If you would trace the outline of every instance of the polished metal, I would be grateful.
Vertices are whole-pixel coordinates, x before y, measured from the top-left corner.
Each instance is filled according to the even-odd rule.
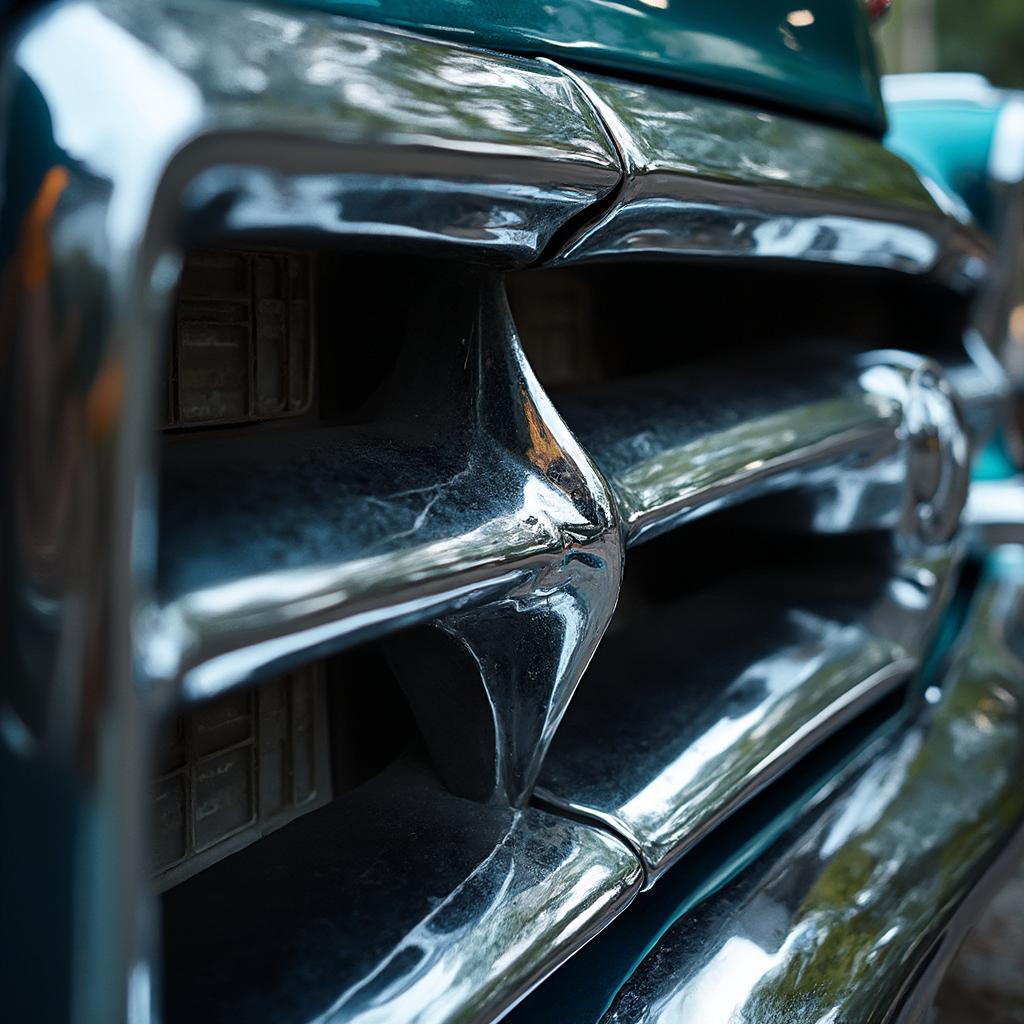
[[[934,982],[924,967],[947,946],[954,948],[968,922],[957,912],[1010,843],[1019,841],[1024,802],[1020,780],[1024,765],[1024,567],[1019,548],[1006,548],[982,588],[941,690],[928,691],[929,711],[898,736],[870,747],[854,766],[825,787],[810,808],[778,843],[723,889],[670,927],[621,989],[601,1020],[626,1024],[695,1020],[705,1024],[742,1020],[755,1024],[780,1020],[889,1021],[915,1005],[915,985]]]
[[[149,729],[184,675],[201,663],[215,666],[184,685],[198,697],[259,671],[288,667],[288,657],[338,631],[322,603],[338,605],[346,579],[328,562],[275,578],[256,546],[234,589],[172,591],[173,531],[158,561],[156,434],[161,338],[185,247],[252,237],[320,241],[509,267],[536,260],[558,228],[607,194],[621,178],[617,156],[589,103],[570,80],[553,68],[314,13],[298,14],[234,2],[86,0],[49,6],[6,43],[2,101],[7,138],[17,142],[20,175],[5,184],[5,361],[4,450],[4,541],[4,608],[13,637],[2,679],[4,733],[26,758],[64,760],[82,798],[74,830],[76,875],[74,1001],[82,1019],[148,1021],[160,987],[154,952],[145,819]],[[615,601],[618,533],[593,472],[545,404],[506,336],[484,340],[498,360],[496,379],[515,389],[487,423],[501,478],[490,516],[467,517],[431,534],[438,545],[420,581],[416,564],[382,561],[412,585],[406,606],[388,614],[396,626],[436,603],[437,573],[445,559],[463,569],[463,590],[450,587],[443,607],[455,611],[465,598],[504,597],[525,615],[545,616],[530,582],[550,593],[552,650],[523,707],[550,686],[549,703],[516,717],[494,786],[526,787],[540,754],[529,742],[547,738]],[[423,494],[375,493],[401,531],[429,520],[445,488],[437,475]],[[513,536],[487,531],[495,516],[504,516]],[[466,468],[464,448],[452,453],[452,478]],[[281,588],[256,595],[247,579]],[[585,602],[593,580],[600,598],[592,610]]]
[[[753,363],[621,384],[597,401],[578,396],[566,417],[608,478],[633,543],[703,512],[773,489],[795,489],[796,501],[775,502],[771,514],[791,529],[800,523],[847,532],[883,528],[895,531],[896,547],[873,576],[841,563],[802,580],[796,570],[754,573],[648,614],[607,639],[548,756],[537,793],[549,804],[608,825],[627,838],[643,857],[649,885],[722,819],[829,733],[909,677],[920,666],[937,617],[945,606],[959,553],[955,538],[967,493],[971,447],[959,406],[937,365],[897,351],[850,355],[839,350],[830,360],[798,352]],[[635,699],[623,703],[620,683],[630,675]],[[610,755],[614,773],[592,755],[596,748]],[[835,597],[837,571],[846,576],[842,602]],[[630,662],[642,650],[642,676]],[[763,525],[770,519],[759,507],[754,518]]]
[[[710,131],[723,107],[659,144],[681,153],[709,133],[694,169],[627,147],[629,178],[583,86],[555,65],[485,53],[317,13],[292,14],[244,2],[75,0],[45,8],[7,46],[2,100],[8,139],[17,139],[25,174],[5,184],[5,266],[3,600],[13,637],[0,690],[2,737],[26,758],[62,760],[75,787],[74,1005],[83,1020],[145,1022],[158,1017],[159,978],[144,818],[152,725],[179,700],[198,701],[370,636],[428,622],[388,650],[443,780],[478,803],[407,789],[423,806],[367,813],[366,826],[393,830],[388,846],[352,848],[381,874],[349,872],[341,855],[353,827],[323,808],[232,858],[230,876],[263,858],[296,841],[309,861],[306,904],[304,948],[320,950],[323,987],[282,971],[276,944],[272,971],[241,970],[257,995],[282,978],[281,1000],[330,996],[306,1019],[467,1019],[497,1015],[618,911],[641,881],[638,863],[614,837],[521,809],[570,697],[608,624],[618,594],[626,539],[615,496],[535,380],[517,341],[495,270],[527,265],[554,251],[606,200],[613,210],[564,249],[563,259],[637,253],[755,255],[883,266],[974,282],[986,257],[949,206],[943,215],[899,163],[876,170],[876,149],[855,137],[746,112]],[[190,458],[183,447],[157,462],[159,346],[186,247],[256,238],[451,260],[404,300],[424,327],[407,341],[379,415],[358,425],[268,435],[257,452],[224,437]],[[863,366],[883,382],[854,402],[851,452],[876,435],[912,484],[886,512],[899,518],[912,552],[951,533],[962,470],[948,391],[929,365]],[[925,564],[900,583],[890,630],[942,583]],[[725,140],[762,124],[783,135],[751,169]],[[337,943],[326,905],[386,891],[365,916],[343,917],[348,945]],[[657,244],[619,229],[646,208],[670,239]],[[697,182],[707,231],[676,215],[680,194]],[[848,708],[889,676],[852,670]],[[368,939],[390,907],[394,945],[372,951]],[[231,924],[208,912],[216,893],[202,899],[201,941]],[[878,657],[902,658],[900,637],[879,628]],[[402,878],[429,899],[413,908],[390,888]],[[224,874],[217,865],[189,882],[178,903]],[[605,114],[621,105],[608,84],[595,83]],[[246,949],[215,943],[206,968]],[[873,178],[838,187],[861,159]],[[445,669],[438,687],[425,680],[427,661]],[[295,883],[284,855],[267,869]],[[666,178],[668,205],[647,186]],[[410,853],[430,854],[418,871],[408,870]],[[621,146],[625,107],[611,126]],[[347,983],[332,956],[351,960]]]
[[[492,1021],[624,909],[637,892],[642,874],[634,854],[607,833],[538,811],[479,804],[450,795],[419,765],[399,762],[379,778],[201,874],[166,894],[164,936],[169,1024],[194,1020],[355,1024],[390,1022]]]
[[[981,549],[1000,544],[1024,544],[1024,478],[1019,476],[1002,479],[988,480],[976,480],[972,484],[964,516],[971,537]]]
[[[182,687],[186,700],[206,698],[295,657],[445,614],[438,627],[450,640],[426,639],[434,658],[454,658],[457,665],[425,673],[415,637],[404,640],[394,660],[447,781],[459,792],[521,800],[528,792],[551,735],[614,610],[624,554],[616,513],[597,473],[540,388],[522,354],[498,280],[453,270],[424,274],[407,296],[412,333],[368,423],[267,437],[254,451],[245,438],[171,450],[165,470],[159,529],[161,544],[156,603],[140,620],[140,649],[149,680]],[[470,715],[470,705],[486,694],[488,706]]]
[[[549,752],[537,793],[549,805],[601,823],[627,838],[643,859],[648,887],[727,816],[849,720],[906,681],[919,668],[938,617],[947,604],[958,552],[953,548],[922,557],[863,563],[838,559],[826,571],[791,568],[741,572],[689,597],[653,608],[606,639]],[[623,701],[622,682],[629,675],[631,699]]]
[[[973,291],[982,279],[990,255],[986,241],[971,227],[969,215],[960,200],[921,179],[908,165],[874,141],[855,134],[731,104],[588,74],[577,76],[604,119],[623,158],[627,179],[605,214],[565,243],[558,257],[559,263],[636,257],[713,257],[839,264],[935,275],[954,286]]]
[[[799,489],[805,496],[795,513],[816,530],[829,532],[900,526],[901,517],[919,517],[903,527],[928,543],[948,539],[955,527],[966,491],[968,451],[959,405],[935,364],[898,353],[859,354],[837,345],[822,343],[744,359],[732,358],[567,394],[559,408],[610,483],[631,543],[639,542],[696,517],[770,491]],[[905,506],[909,499],[918,503],[916,511]],[[915,480],[908,492],[907,474]]]

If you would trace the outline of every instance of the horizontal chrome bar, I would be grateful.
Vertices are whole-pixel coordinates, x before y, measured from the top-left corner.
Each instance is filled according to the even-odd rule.
[[[483,806],[451,796],[419,767],[401,762],[379,778],[172,889],[164,896],[164,936],[168,1024],[185,1021],[295,1021],[352,1024],[384,1020],[429,1022],[494,1020],[626,907],[639,888],[641,868],[627,848],[603,832],[533,810],[515,811],[496,805]]]
[[[1024,478],[1019,476],[1000,480],[978,480],[972,483],[965,512],[965,520],[973,537],[985,547],[1003,544],[1024,544]]]
[[[647,887],[721,821],[824,738],[908,678],[920,664],[928,637],[948,598],[956,551],[870,568],[839,560],[825,571],[778,570],[742,573],[684,600],[646,610],[642,618],[608,635],[560,728],[542,769],[537,795],[551,805],[604,824],[628,839],[644,860]],[[624,702],[622,686],[629,679],[630,699]]]
[[[54,126],[68,157],[90,172],[132,188],[135,205],[122,214],[137,232],[145,221],[145,205],[155,202],[154,228],[177,230],[183,217],[202,235],[275,230],[386,241],[390,251],[421,247],[513,265],[535,259],[558,226],[612,189],[620,178],[619,162],[598,118],[575,85],[555,69],[531,61],[476,51],[309,10],[300,16],[256,4],[164,0],[154,3],[84,0],[57,7],[17,48],[15,61],[34,81],[54,114]],[[83,39],[89,40],[91,61],[73,59]]]
[[[587,74],[578,76],[608,126],[626,165],[626,180],[609,211],[563,246],[558,262],[618,259],[633,256],[758,258],[882,268],[916,274],[935,274],[953,286],[972,289],[980,283],[992,254],[960,201],[923,180],[905,163],[876,142],[856,134],[706,98],[685,96],[675,91]]]
[[[631,544],[640,542],[686,521],[769,491],[799,489],[809,496],[798,513],[817,531],[848,531],[897,526],[906,510],[908,476],[920,475],[907,433],[933,430],[936,417],[945,424],[944,458],[955,481],[953,495],[932,495],[940,504],[948,499],[952,505],[940,515],[954,526],[964,497],[967,461],[959,410],[938,369],[901,354],[857,355],[840,346],[823,344],[743,359],[734,358],[565,394],[558,408],[609,481]],[[911,410],[918,406],[929,409],[923,420]],[[897,369],[885,369],[886,359]]]
[[[944,685],[925,694],[935,704],[905,732],[868,750],[850,770],[836,778],[788,833],[748,869],[669,928],[621,990],[601,1020],[621,1024],[692,1019],[711,1024],[740,1019],[756,1024],[788,1019],[860,1021],[892,1019],[912,996],[922,969],[942,941],[954,947],[970,922],[956,913],[1016,835],[1024,818],[1024,667],[1019,640],[1024,633],[1024,569],[1018,549],[1008,551],[980,592]]]
[[[521,705],[534,726],[509,726],[510,775],[477,793],[484,798],[499,784],[515,800],[527,793],[546,744],[615,607],[623,558],[620,528],[603,482],[538,386],[515,336],[499,281],[449,270],[434,276],[425,271],[405,293],[414,334],[397,358],[397,368],[377,394],[375,414],[359,425],[266,435],[255,449],[249,439],[168,444],[163,479],[157,602],[141,614],[137,651],[147,679],[191,700],[204,699],[265,672],[399,626],[447,615],[445,630],[475,651],[481,669],[523,622],[535,654],[553,643],[548,667],[524,659],[483,673],[496,707],[482,718],[488,728]],[[418,656],[407,663],[410,697],[445,764],[475,746],[466,733],[466,702],[484,691],[478,678],[456,695],[459,727],[438,712],[457,669],[442,671],[420,699],[421,662]],[[468,765],[447,778],[460,792],[474,792],[487,773]],[[537,682],[550,671],[553,690],[542,696]],[[491,630],[492,613],[473,611],[490,602],[501,609]],[[558,620],[550,629],[536,616]]]

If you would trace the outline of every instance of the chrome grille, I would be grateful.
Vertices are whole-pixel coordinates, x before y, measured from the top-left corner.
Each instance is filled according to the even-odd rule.
[[[148,1015],[164,970],[172,1019],[198,1005],[229,1017],[455,1020],[495,1020],[605,927],[640,891],[773,777],[916,671],[956,570],[969,441],[942,370],[927,359],[877,345],[929,350],[929,338],[891,332],[867,345],[822,347],[810,382],[744,355],[749,388],[736,398],[728,347],[673,376],[639,372],[628,386],[584,366],[582,388],[557,387],[588,342],[543,319],[539,381],[505,301],[505,273],[527,267],[707,260],[717,274],[782,261],[812,276],[825,265],[943,294],[976,289],[990,253],[971,225],[877,143],[839,130],[571,72],[552,63],[478,52],[311,11],[292,17],[251,4],[87,0],[46,10],[10,48],[10,71],[32,82],[61,126],[74,123],[81,87],[106,97],[110,131],[74,133],[74,158],[47,169],[25,218],[26,258],[12,310],[11,366],[45,385],[46,411],[15,393],[7,415],[8,546],[20,553],[4,592],[20,637],[6,694],[30,747],[61,752],[82,791],[79,884],[109,912],[82,917],[76,984],[92,1020]],[[155,940],[145,818],[153,723],[242,701],[231,722],[251,722],[234,748],[255,762],[253,685],[370,641],[380,644],[423,740],[369,782],[167,890],[163,960]],[[615,647],[637,650],[630,613],[652,597],[621,586],[640,540],[665,565],[674,535],[728,543],[755,534],[774,551],[779,585],[730,573],[750,632],[721,673],[705,658],[703,709],[629,765],[628,738],[651,708],[616,697]],[[319,405],[299,389],[302,361],[344,344],[343,332],[308,346],[286,258],[267,255],[279,245],[409,264],[408,286],[385,313],[388,354],[364,402],[337,402],[341,376],[323,382]],[[831,607],[784,564],[803,544],[871,531],[882,538]],[[166,395],[159,393],[160,338],[180,279],[182,240],[199,245],[233,282],[221,301],[187,282]],[[217,828],[195,825],[196,808],[169,814],[161,863],[258,823],[256,771]],[[664,797],[643,822],[630,795],[572,763],[623,749],[622,763]],[[674,767],[680,757],[707,768],[708,734],[744,715],[758,685],[774,698],[723,747],[700,795]],[[702,641],[700,613],[713,588],[683,585],[661,603]],[[86,33],[103,55],[85,83],[53,70]],[[665,681],[691,678],[671,643],[642,648]],[[763,159],[729,174],[731,141],[750,136]],[[173,426],[212,422],[241,429],[156,435],[163,405]],[[35,114],[11,98],[10,131],[31,137]],[[708,551],[670,573],[673,587],[694,566],[715,573]],[[774,613],[786,621],[774,640],[755,628]],[[179,756],[164,782],[196,777]],[[245,280],[266,306],[241,308]],[[223,372],[206,361],[219,348],[230,360]],[[212,900],[225,911],[195,925]]]

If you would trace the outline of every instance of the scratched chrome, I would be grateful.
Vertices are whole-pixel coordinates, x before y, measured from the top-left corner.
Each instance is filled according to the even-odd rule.
[[[374,415],[358,425],[267,437],[254,452],[246,438],[173,451],[164,472],[156,605],[144,619],[149,675],[182,685],[187,699],[200,699],[326,644],[350,643],[389,628],[450,613],[438,626],[471,673],[438,670],[428,690],[418,688],[424,672],[418,655],[396,658],[396,665],[447,781],[458,792],[520,801],[527,795],[550,737],[612,614],[619,588],[624,548],[614,508],[601,479],[536,382],[518,344],[500,283],[489,275],[425,270],[406,295],[412,328],[393,375],[376,396]],[[469,705],[478,695],[490,705],[473,716]]]
[[[959,405],[937,365],[899,353],[854,354],[841,346],[819,343],[811,347],[791,347],[783,354],[730,360],[615,383],[609,387],[567,394],[559,409],[611,484],[631,543],[637,543],[698,516],[769,491],[797,489],[806,495],[796,512],[815,529],[828,532],[899,526],[909,493],[918,493],[915,531],[927,533],[926,542],[950,537],[966,492],[968,453]],[[922,519],[935,515],[942,521],[928,527]],[[917,490],[906,488],[908,471]],[[929,441],[934,435],[943,442],[936,448]]]
[[[651,86],[626,83],[590,74],[577,76],[607,124],[626,166],[626,179],[609,211],[596,223],[588,226],[564,246],[557,261],[572,262],[630,256],[764,258],[881,268],[916,274],[933,274],[961,289],[974,290],[984,277],[990,254],[986,240],[974,230],[963,202],[918,177],[909,166],[878,143],[857,134]]]
[[[409,762],[393,766],[381,777],[171,890],[165,897],[165,939],[169,1024],[192,1020],[368,1024],[375,1021],[434,1022],[493,1020],[627,906],[638,890],[642,871],[626,846],[604,832],[538,811],[480,804],[451,796],[421,767]],[[249,909],[238,912],[237,894],[259,891],[262,899],[239,901]]]
[[[16,737],[25,756],[67,758],[83,796],[76,854],[77,923],[74,991],[83,1019],[143,1021],[158,990],[145,866],[147,739],[155,704],[208,653],[212,667],[194,691],[211,692],[256,670],[245,654],[255,648],[266,662],[288,660],[297,635],[311,647],[333,632],[322,604],[342,597],[337,565],[308,564],[295,575],[255,565],[256,582],[280,586],[280,615],[259,603],[236,572],[236,588],[159,597],[167,562],[157,565],[156,424],[159,345],[185,246],[250,236],[324,239],[508,267],[534,260],[557,228],[619,182],[618,158],[578,87],[555,69],[318,14],[288,15],[247,3],[188,0],[88,0],[47,6],[6,42],[1,109],[23,174],[4,184],[6,275],[4,374],[3,542],[5,619],[17,638],[8,648],[0,695],[4,738]],[[487,529],[499,519],[467,506],[431,556],[463,567],[462,590],[435,586],[402,561],[388,567],[410,581],[409,603],[394,619],[461,608],[466,598],[507,597],[510,609],[541,615],[531,584],[559,595],[545,668],[552,686],[550,705],[515,727],[500,785],[526,785],[534,768],[528,735],[548,735],[614,602],[621,560],[613,514],[593,471],[539,393],[512,339],[494,335],[494,387],[508,404],[490,412],[475,452],[499,460],[483,492],[505,497],[506,547]],[[430,496],[380,493],[393,527],[431,516]],[[238,660],[216,661],[231,653],[230,630],[240,643]],[[376,607],[361,594],[368,620]]]
[[[785,1020],[890,1021],[912,1000],[920,972],[943,942],[960,938],[967,923],[956,913],[1019,833],[1024,813],[1024,660],[1024,565],[1020,548],[1005,548],[980,591],[941,690],[928,691],[934,702],[903,734],[869,750],[850,771],[828,786],[804,818],[744,873],[672,926],[638,967],[602,1019],[619,1024],[696,1020],[705,1024],[741,1020],[755,1024]]]

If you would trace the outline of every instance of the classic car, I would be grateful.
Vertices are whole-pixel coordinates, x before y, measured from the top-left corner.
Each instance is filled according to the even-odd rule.
[[[1020,420],[1024,327],[1017,259],[1024,236],[1024,99],[971,74],[880,77],[870,23],[881,5],[847,0],[186,0],[36,0],[3,10],[0,389],[0,779],[3,1017],[13,1022],[272,1022],[276,1024],[876,1022],[924,1020],[957,946],[1021,853],[1024,798],[1024,463]]]

